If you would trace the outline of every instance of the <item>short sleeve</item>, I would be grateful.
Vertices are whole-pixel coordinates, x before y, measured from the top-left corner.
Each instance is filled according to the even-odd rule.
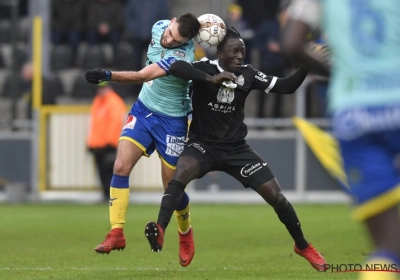
[[[311,29],[315,29],[320,27],[321,21],[321,16],[322,18],[321,12],[322,12],[320,0],[293,0],[289,7],[288,12],[290,19],[294,20],[298,20],[303,22],[308,25]]]

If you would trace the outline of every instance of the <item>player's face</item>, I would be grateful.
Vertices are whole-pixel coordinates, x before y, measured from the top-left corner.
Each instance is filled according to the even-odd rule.
[[[241,69],[245,58],[245,45],[242,39],[232,38],[227,41],[222,51],[218,52],[218,56],[221,67],[226,71],[235,72]]]
[[[165,48],[172,48],[177,47],[189,41],[189,38],[183,37],[180,35],[178,29],[179,25],[176,21],[176,18],[175,18],[171,20],[169,25],[165,30],[161,38],[161,45]]]

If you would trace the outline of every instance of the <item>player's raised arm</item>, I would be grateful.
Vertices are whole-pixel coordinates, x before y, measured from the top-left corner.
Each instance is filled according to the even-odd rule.
[[[326,76],[330,76],[330,66],[329,61],[322,52],[315,51],[315,49],[309,47],[307,37],[312,31],[319,28],[319,24],[321,21],[321,13],[320,3],[316,1],[298,0],[292,2],[289,8],[289,20],[285,28],[282,33],[281,44],[282,53],[291,60],[308,65],[319,74]]]
[[[100,83],[104,81],[111,81],[123,83],[132,83],[137,84],[152,80],[158,78],[166,76],[167,72],[157,64],[152,64],[147,66],[139,71],[112,71],[99,68],[96,68],[92,70],[88,70],[85,74],[85,78],[89,83],[96,84]]]
[[[221,84],[225,81],[231,81],[236,80],[237,77],[232,73],[227,71],[224,71],[215,76],[211,76],[204,72],[195,68],[193,65],[184,61],[175,61],[169,69],[169,73],[180,78],[188,80],[196,80],[205,81],[216,84]]]

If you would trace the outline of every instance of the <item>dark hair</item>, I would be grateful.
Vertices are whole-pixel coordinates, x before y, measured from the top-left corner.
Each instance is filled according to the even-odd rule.
[[[241,39],[241,35],[240,34],[234,27],[231,27],[227,29],[226,34],[224,38],[221,43],[217,46],[217,50],[219,51],[223,51],[222,50],[226,44],[227,41],[232,38],[237,39]]]
[[[181,36],[184,37],[191,39],[195,37],[198,33],[200,28],[200,23],[195,15],[194,15],[190,13],[186,13],[178,17],[176,21],[179,24],[178,31]]]

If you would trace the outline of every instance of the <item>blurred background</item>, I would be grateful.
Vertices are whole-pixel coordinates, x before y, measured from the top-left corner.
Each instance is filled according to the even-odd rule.
[[[280,55],[279,34],[286,22],[287,0],[55,0],[0,0],[0,202],[47,201],[102,202],[102,190],[93,155],[89,152],[86,141],[90,122],[90,106],[98,88],[86,82],[83,75],[86,70],[98,67],[116,70],[140,70],[145,64],[145,51],[151,38],[150,31],[153,24],[159,19],[170,19],[188,11],[198,16],[205,13],[218,14],[229,27],[234,26],[242,35],[247,47],[246,62],[267,74],[282,77],[288,76],[297,67]],[[304,119],[325,131],[329,131],[329,123],[325,111],[325,100],[327,80],[311,73],[295,94],[285,96],[272,93],[253,92],[247,99],[245,123],[249,126],[248,142],[268,163],[278,179],[288,199],[297,202],[344,202],[346,198],[336,181],[321,164],[307,145],[291,119],[295,116]],[[245,189],[235,180],[220,172],[211,172],[201,179],[194,181],[188,189],[194,202],[262,202],[256,194]],[[148,203],[159,203],[159,195],[162,191],[160,161],[154,154],[149,159],[143,158],[131,174],[130,186],[135,193],[130,200]],[[140,86],[110,83],[114,91],[122,97],[128,109],[138,96]],[[205,55],[213,59],[216,50],[197,47],[196,54],[198,59]],[[314,33],[309,39],[318,43],[323,42],[323,36]]]

